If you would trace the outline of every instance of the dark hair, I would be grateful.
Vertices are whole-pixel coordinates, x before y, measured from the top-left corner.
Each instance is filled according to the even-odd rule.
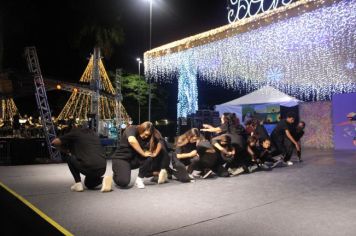
[[[223,141],[228,143],[229,145],[231,142],[231,137],[228,135],[222,135],[220,139],[220,141]]]
[[[271,143],[271,139],[268,137],[266,137],[262,139],[261,142],[262,143],[266,141],[270,141]]]
[[[178,137],[176,146],[183,146],[187,144],[191,138],[195,136],[199,138],[200,140],[201,134],[198,128],[193,128],[187,131],[183,134]]]
[[[249,136],[247,140],[247,143],[248,145],[252,143],[253,142],[257,143],[258,140],[256,136]]]
[[[152,152],[156,149],[158,142],[158,141],[162,139],[162,136],[158,130],[154,128],[153,124],[151,122],[147,121],[137,126],[137,130],[140,135],[146,131],[148,131],[150,132],[149,151]]]
[[[236,117],[237,119],[236,115],[232,114],[233,113],[229,113],[225,112],[227,113],[223,113],[225,124],[226,122],[227,128],[227,132],[229,133],[233,133],[236,128]]]
[[[288,112],[286,117],[288,118],[292,118],[296,119],[296,113],[294,112]]]

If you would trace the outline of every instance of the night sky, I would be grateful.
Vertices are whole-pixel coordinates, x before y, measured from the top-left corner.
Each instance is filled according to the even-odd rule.
[[[136,58],[143,57],[143,53],[149,49],[149,2],[145,0],[94,0],[86,1],[82,0],[62,1],[7,0],[2,2],[3,30],[4,34],[4,68],[13,71],[26,71],[26,66],[23,51],[26,46],[36,46],[42,71],[44,76],[66,81],[77,82],[84,70],[93,47],[90,43],[83,43],[75,46],[74,39],[82,26],[93,19],[112,24],[117,24],[122,27],[124,34],[124,42],[120,45],[115,46],[111,58],[104,58],[106,69],[113,71],[117,68],[121,68],[128,73],[138,73]],[[227,0],[155,0],[153,7],[152,40],[152,48],[227,24]],[[199,93],[200,107],[210,107],[237,97],[239,93],[229,90],[227,94],[225,89],[199,82]],[[176,107],[177,87],[173,85],[163,85],[171,93],[169,100],[172,113],[170,118],[174,117],[173,111]],[[213,93],[214,100],[210,99]]]

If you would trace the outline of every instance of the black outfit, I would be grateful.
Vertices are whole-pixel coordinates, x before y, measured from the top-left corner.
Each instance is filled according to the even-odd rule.
[[[13,117],[13,130],[20,130],[20,121],[19,123],[20,116],[17,114],[16,113]]]
[[[269,138],[269,136],[268,132],[264,126],[264,125],[259,124],[256,127],[255,131],[254,129],[254,136],[256,136],[261,143],[264,139]]]
[[[286,130],[290,131],[291,129],[289,125],[286,120],[281,120],[272,132],[271,136],[273,145],[276,147],[277,151],[274,155],[280,154],[282,155],[285,162],[289,161],[291,158],[293,151],[294,145],[289,139],[286,135]]]
[[[61,141],[63,148],[69,150],[70,153],[67,157],[67,162],[70,170],[76,182],[81,182],[80,174],[86,175],[84,183],[90,190],[94,188],[102,183],[102,177],[106,170],[106,162],[103,149],[98,136],[90,130],[86,129],[73,129],[72,131],[66,134],[59,138]]]
[[[137,153],[129,143],[128,138],[131,136],[135,137],[143,151],[149,151],[149,138],[146,140],[142,140],[137,130],[137,126],[131,126],[126,129],[122,135],[120,142],[120,147],[116,151],[113,157],[112,166],[113,172],[114,174],[113,179],[116,184],[121,187],[127,187],[130,182],[131,176],[131,170],[139,168],[139,172],[138,176],[141,178],[148,177],[150,172],[156,169],[168,168],[170,160],[166,149],[164,145],[162,145],[162,148],[159,154],[155,158],[147,157],[149,158],[143,157]],[[154,143],[163,142],[160,140],[156,139]]]
[[[231,139],[231,144],[235,147],[241,149],[245,148],[246,146],[246,141],[242,129],[241,131],[241,127],[229,126],[227,125],[229,124],[222,124],[219,128],[223,131],[219,134],[222,134],[229,135]]]
[[[193,170],[198,168],[200,159],[198,156],[189,158],[181,158],[181,159],[177,157],[177,154],[189,153],[195,150],[197,150],[197,144],[195,143],[188,143],[184,145],[176,148],[175,152],[172,153],[172,163],[173,167],[175,170],[175,175],[179,181],[184,182],[188,182],[190,181],[189,172],[190,174]],[[187,171],[186,166],[189,166]]]
[[[200,141],[198,145],[197,146],[197,151],[199,155],[200,159],[200,160],[197,167],[198,170],[210,169],[220,177],[229,177],[229,174],[227,170],[223,167],[223,163],[219,157],[219,156],[212,144],[209,141],[205,140],[204,141]],[[213,150],[213,152],[208,152],[208,150]]]

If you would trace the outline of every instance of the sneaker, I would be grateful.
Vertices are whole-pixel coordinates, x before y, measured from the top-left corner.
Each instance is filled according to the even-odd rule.
[[[232,176],[236,176],[240,174],[245,172],[245,171],[242,167],[238,167],[240,168],[231,169],[230,175]]]
[[[293,164],[293,162],[289,161],[288,161],[285,163],[289,166],[292,166]]]
[[[271,168],[282,167],[286,166],[286,165],[283,161],[279,160],[281,161],[276,161],[271,167]]]
[[[202,177],[203,179],[207,178],[212,175],[213,171],[212,170],[208,170]]]
[[[261,164],[257,166],[262,170],[267,171],[271,170],[271,167],[265,164]]]
[[[102,183],[102,184],[101,192],[108,192],[112,191],[112,183],[113,177],[111,176],[104,176]]]
[[[161,170],[158,177],[158,184],[162,184],[168,181],[168,175],[166,170],[165,169],[161,169]]]
[[[193,178],[198,179],[196,178],[201,178],[202,176],[202,171],[193,171],[193,173],[191,174]]]
[[[258,166],[257,165],[253,165],[248,167],[250,173],[251,173],[257,170],[258,168]]]
[[[144,182],[143,184],[143,179],[139,177],[137,177],[135,182],[135,186],[140,189],[144,189],[145,187]]]
[[[75,183],[75,184],[71,186],[71,191],[78,192],[83,192],[84,190],[84,188],[81,182],[77,182],[79,183]]]

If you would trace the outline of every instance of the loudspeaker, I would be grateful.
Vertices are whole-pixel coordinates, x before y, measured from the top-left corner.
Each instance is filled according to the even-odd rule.
[[[0,142],[0,164],[10,164],[10,146],[8,141],[2,140]]]

